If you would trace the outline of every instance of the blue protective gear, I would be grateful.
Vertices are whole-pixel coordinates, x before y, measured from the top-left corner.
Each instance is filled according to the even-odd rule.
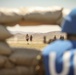
[[[46,47],[43,49],[42,53],[44,66],[45,66],[46,75],[76,75],[76,62],[75,64],[76,58],[76,40],[58,40],[50,44]],[[66,17],[62,24],[62,32],[64,32],[68,34],[75,34],[76,36],[76,9],[73,9],[67,17],[66,15]]]
[[[76,9],[73,9],[68,16],[67,15],[62,23],[62,32],[65,32],[69,34],[76,34]]]
[[[66,51],[72,51],[70,50],[76,48],[76,41],[72,41],[64,40],[66,41],[62,40],[58,40],[50,44],[46,47],[44,49],[42,53],[44,66],[45,67],[46,75],[54,75],[56,74],[51,73],[54,72],[48,68],[52,67],[50,66],[51,64],[54,65],[50,62],[50,58],[51,59],[52,62],[52,59],[50,57],[50,56],[52,53],[56,53],[56,58],[54,62],[52,63],[55,63],[55,69],[57,74],[56,75],[64,75],[66,73],[62,74],[59,73],[62,73],[64,67],[63,66],[63,61],[64,63],[63,56],[64,55]],[[74,66],[72,61],[69,61],[70,64],[69,69],[69,70],[66,75],[75,75],[72,68],[70,68]],[[70,60],[73,60],[71,58],[70,56]],[[53,59],[55,58],[53,57],[52,57]],[[68,61],[66,60],[65,60],[66,62]],[[68,55],[67,54],[67,56],[68,56]],[[67,57],[66,56],[66,58],[67,58]],[[53,70],[53,67],[52,68]]]

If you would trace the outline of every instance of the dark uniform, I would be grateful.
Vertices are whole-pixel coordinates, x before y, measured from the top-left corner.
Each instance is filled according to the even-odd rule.
[[[29,40],[29,36],[30,35],[26,34],[26,39],[27,43]]]

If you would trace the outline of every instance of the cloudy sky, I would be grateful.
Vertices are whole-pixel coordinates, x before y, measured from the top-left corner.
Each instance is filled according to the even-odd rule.
[[[13,8],[18,7],[16,8],[23,7],[30,7],[33,6],[31,7],[39,6],[44,7],[55,6],[59,6],[64,7],[70,9],[72,9],[76,7],[76,0],[0,0],[0,7],[11,7],[9,8],[15,7]],[[57,27],[53,26],[44,26],[46,25],[42,26],[40,26],[34,27],[36,26],[28,27],[19,27],[18,25],[16,26],[11,28],[9,27],[7,28],[11,31],[19,31],[19,30],[27,32],[44,32],[55,31],[60,30],[60,27],[56,26]],[[34,31],[34,29],[35,29],[35,30]]]

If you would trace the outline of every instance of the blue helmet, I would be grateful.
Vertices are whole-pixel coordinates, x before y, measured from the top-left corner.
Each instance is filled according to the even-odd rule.
[[[66,16],[62,24],[62,32],[65,32],[69,34],[76,34],[76,8],[74,9],[70,12],[68,16]]]

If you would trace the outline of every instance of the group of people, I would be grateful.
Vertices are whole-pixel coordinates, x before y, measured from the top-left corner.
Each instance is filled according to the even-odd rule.
[[[30,37],[27,33],[26,35],[26,40],[28,43],[29,39],[32,43],[33,37],[31,34]]]
[[[46,75],[76,75],[76,8],[72,10],[65,18],[61,25],[62,29],[62,32],[65,32],[67,35],[66,34],[67,38],[68,39],[64,40],[60,39],[55,41],[51,43],[43,49],[42,54],[43,61],[44,69],[46,73]]]
[[[49,39],[48,42],[45,35],[43,38],[43,42],[44,44],[48,44],[53,42],[57,40],[56,34],[53,38],[54,39]],[[64,36],[61,35],[59,39],[64,40],[65,39]]]

